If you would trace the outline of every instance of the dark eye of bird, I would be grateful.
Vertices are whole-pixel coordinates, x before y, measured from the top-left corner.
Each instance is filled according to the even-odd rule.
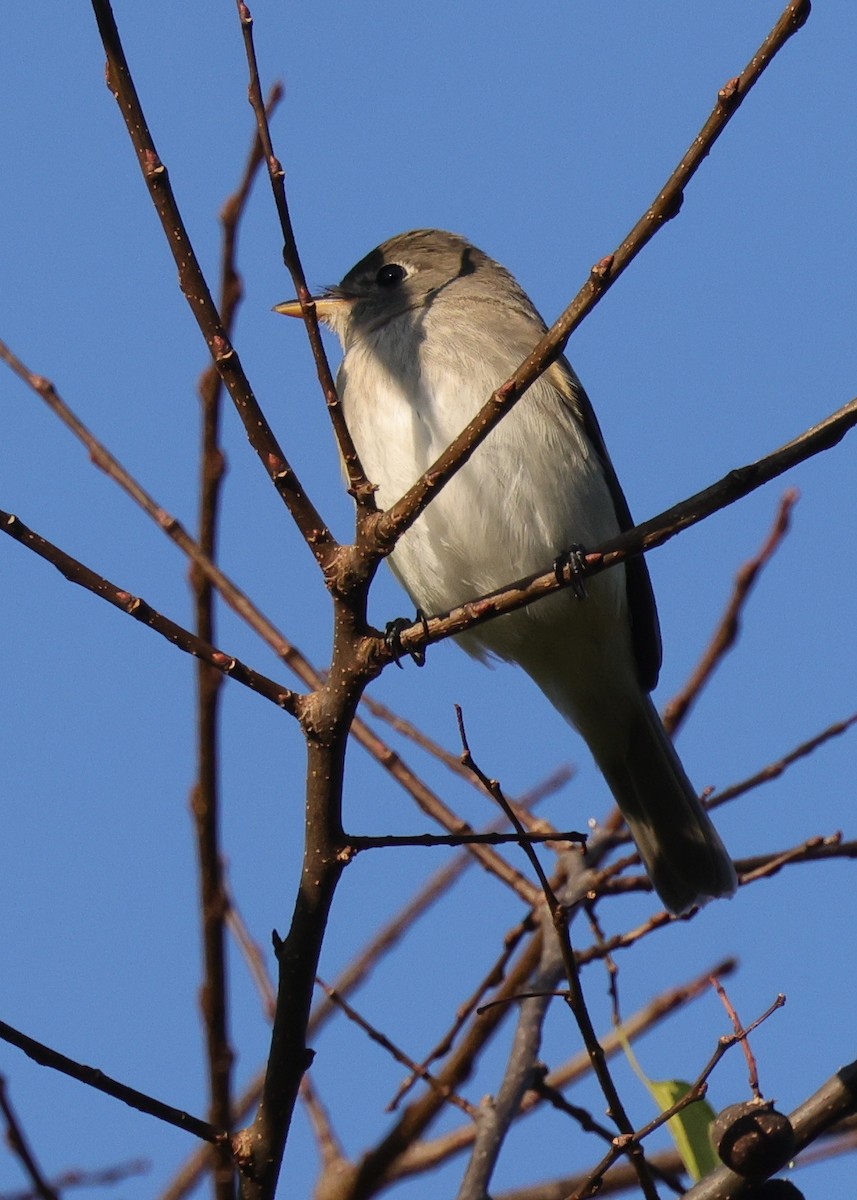
[[[376,276],[376,281],[379,286],[383,288],[393,288],[406,278],[407,273],[404,267],[399,264],[394,263],[387,264],[380,268]]]

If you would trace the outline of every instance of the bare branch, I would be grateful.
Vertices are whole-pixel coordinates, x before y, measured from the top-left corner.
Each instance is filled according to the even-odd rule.
[[[60,419],[86,446],[94,463],[100,467],[142,508],[191,560],[195,570],[216,587],[226,603],[262,637],[309,689],[323,687],[325,677],[222,570],[190,535],[178,519],[163,508],[118,461],[78,418],[59,394],[52,382],[32,371],[0,340],[0,355],[18,376],[40,396]],[[451,831],[472,832],[417,775],[404,759],[359,718],[355,718],[349,732],[412,797],[423,811]],[[534,893],[532,886],[500,856],[486,847],[474,846],[472,852],[488,870],[514,889],[526,903],[531,903]],[[403,721],[403,731],[438,757],[444,757],[443,749],[424,737],[418,740],[413,726]],[[285,690],[276,686],[274,694],[261,693],[278,704]],[[389,720],[393,715],[381,705],[382,711]]]
[[[415,835],[358,836],[352,835],[349,839],[351,847],[356,854],[369,849],[416,846],[430,847],[453,846],[529,844],[564,842],[586,845],[588,834],[579,831],[535,833],[522,829],[520,833],[501,833],[497,832],[441,835],[427,834]]]
[[[582,558],[586,574],[594,574],[661,545],[684,530],[742,498],[801,462],[836,445],[857,422],[857,399],[853,399],[826,419],[762,459],[732,471],[711,486],[597,548],[590,549]],[[445,614],[417,622],[401,631],[399,638],[402,651],[407,653],[472,628],[485,621],[518,609],[571,584],[571,579],[558,580],[555,568],[546,566],[545,571],[514,581],[504,588],[472,601]],[[387,660],[392,656],[389,648],[379,637],[376,651]]]
[[[300,301],[305,325],[318,375],[348,479],[349,491],[363,510],[376,512],[375,490],[366,477],[342,412],[342,408],[321,339],[317,317],[298,252],[285,192],[285,173],[273,149],[267,115],[263,103],[253,36],[253,18],[244,0],[236,0],[249,68],[249,100],[256,116],[259,135],[268,169],[276,207],[284,239],[283,260],[290,273],[297,297]]]
[[[153,609],[146,601],[116,586],[33,531],[14,515],[0,509],[0,530],[54,566],[69,582],[79,585],[159,634],[179,649],[210,664],[222,673],[251,689],[293,715],[297,714],[300,696],[205,642],[194,634]]]
[[[565,999],[574,1016],[600,1087],[607,1102],[607,1112],[619,1130],[636,1169],[642,1193],[649,1200],[657,1200],[657,1192],[640,1146],[632,1138],[633,1128],[613,1079],[586,1005],[575,954],[570,938],[570,909],[559,901],[523,829],[508,805],[497,780],[489,779],[474,761],[466,737],[461,709],[456,706],[463,749],[462,761],[472,769],[488,792],[500,805],[518,833],[521,845],[539,879],[559,945],[559,951],[569,988]],[[534,995],[523,1003],[505,1078],[496,1102],[482,1109],[476,1146],[459,1195],[461,1200],[472,1197],[476,1200],[486,1193],[495,1162],[509,1125],[516,1115],[538,1051],[541,1029],[549,1000],[546,995]],[[534,985],[534,991],[551,991],[557,963],[546,953]]]
[[[351,1005],[338,991],[318,977],[317,981],[333,1004],[341,1010],[347,1018],[365,1032],[370,1039],[380,1046],[397,1061],[439,1094],[444,1101],[458,1108],[468,1116],[474,1115],[474,1106],[450,1088],[444,1085],[424,1067],[408,1055],[387,1036],[374,1026]]]
[[[844,841],[840,832],[827,836],[817,836],[784,851],[748,857],[739,861],[745,880],[753,880],[773,875],[785,865],[790,863],[824,861],[830,859],[839,859],[852,860],[857,858],[857,840]]]
[[[0,1074],[0,1108],[6,1121],[6,1142],[13,1154],[19,1161],[24,1171],[32,1183],[35,1194],[40,1200],[59,1200],[59,1194],[42,1173],[33,1151],[8,1097],[6,1077]]]
[[[229,1035],[229,1000],[226,957],[225,920],[230,907],[225,888],[220,837],[220,698],[225,676],[203,661],[197,663],[197,717],[196,728],[197,778],[190,797],[196,837],[201,918],[201,936],[204,966],[200,1005],[206,1036],[210,1098],[209,1118],[216,1127],[232,1129],[232,1085],[234,1057]],[[199,388],[202,407],[202,438],[200,464],[199,547],[209,561],[216,557],[224,458],[220,437],[223,389],[221,376],[211,363],[201,377]],[[262,157],[262,146],[256,133],[240,184],[221,209],[222,238],[220,304],[223,324],[230,337],[244,288],[236,264],[238,230]],[[201,569],[190,572],[190,583],[194,597],[196,633],[207,643],[215,643],[215,594],[212,582]],[[215,1147],[214,1182],[216,1200],[233,1200],[235,1192],[234,1166],[229,1145]],[[273,109],[283,94],[281,86],[273,91],[268,108]]]
[[[739,1026],[732,1034],[721,1037],[715,1050],[695,1081],[678,1101],[631,1135],[631,1141],[640,1144],[653,1132],[662,1126],[690,1105],[704,1097],[707,1089],[707,1082],[716,1067],[727,1052],[735,1045],[744,1041],[750,1033],[766,1020],[785,1003],[785,997],[779,994],[774,1002],[746,1029]],[[600,1191],[604,1175],[621,1154],[627,1151],[626,1138],[617,1138],[609,1151],[569,1200],[586,1200]]]
[[[207,1122],[175,1108],[112,1078],[99,1069],[79,1063],[26,1035],[4,1022],[0,1021],[0,1038],[22,1050],[27,1056],[40,1065],[56,1070],[106,1094],[110,1095],[137,1110],[183,1130],[202,1140],[215,1144],[228,1141],[229,1135],[227,1131],[218,1129]]]
[[[810,0],[792,0],[740,76],[730,80],[718,93],[715,107],[657,197],[616,250],[597,263],[586,282],[567,309],[544,336],[514,375],[496,390],[479,413],[412,488],[380,518],[377,534],[387,554],[399,536],[412,524],[432,499],[474,452],[500,420],[521,397],[530,385],[559,357],[573,331],[663,225],[679,213],[685,189],[742,102],[777,53],[806,20],[810,11]]]
[[[716,792],[709,800],[708,807],[714,808],[731,801],[762,784],[778,778],[794,763],[808,756],[828,741],[845,733],[857,723],[857,712],[842,720],[834,723],[820,733],[798,746],[780,759],[766,766],[747,779]]]
[[[116,1165],[92,1170],[73,1168],[62,1172],[49,1184],[58,1194],[76,1188],[111,1187],[135,1176],[146,1174],[152,1168],[148,1160],[138,1159]],[[38,1200],[38,1194],[29,1189],[24,1191],[0,1193],[0,1200]]]
[[[663,714],[663,724],[672,736],[685,719],[692,705],[708,682],[725,655],[735,645],[740,629],[740,617],[761,572],[779,548],[789,530],[791,513],[798,499],[798,491],[790,488],[781,499],[774,525],[765,542],[756,555],[741,567],[735,579],[732,596],[708,646],[683,690],[670,701]]]
[[[143,112],[123,49],[109,0],[92,0],[92,5],[108,61],[108,84],[120,107],[146,183],[177,266],[182,291],[205,339],[215,365],[227,388],[251,443],[312,552],[323,567],[335,546],[333,537],[322,518],[304,492],[258,404],[218,312],[192,246],[171,187],[167,170],[158,155]]]

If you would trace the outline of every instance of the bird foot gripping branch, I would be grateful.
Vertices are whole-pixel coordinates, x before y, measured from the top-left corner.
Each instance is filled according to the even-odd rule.
[[[384,642],[389,650],[397,667],[403,670],[401,658],[406,655],[411,658],[417,667],[425,667],[426,659],[426,646],[408,649],[402,646],[401,637],[403,632],[417,622],[422,624],[424,635],[428,637],[428,627],[426,615],[419,607],[416,611],[415,623],[406,618],[396,618],[388,622],[385,628]]]
[[[561,586],[569,583],[576,599],[580,601],[585,600],[587,594],[584,580],[587,570],[586,552],[583,546],[576,544],[555,558],[553,565],[557,583]]]

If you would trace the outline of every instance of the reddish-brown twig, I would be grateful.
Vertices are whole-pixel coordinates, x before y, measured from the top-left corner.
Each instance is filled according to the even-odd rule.
[[[306,328],[319,380],[345,467],[350,491],[363,511],[376,512],[374,489],[366,478],[343,414],[342,408],[321,339],[315,307],[312,303],[294,234],[285,191],[285,172],[273,149],[267,114],[263,102],[253,35],[253,19],[245,0],[236,0],[249,69],[249,100],[256,116],[258,131],[269,173],[273,194],[283,236],[283,260],[291,276],[297,296],[301,303]]]
[[[327,1109],[321,1101],[310,1075],[306,1075],[301,1084],[301,1097],[307,1112],[316,1140],[324,1171],[334,1173],[347,1161],[345,1149],[335,1131]]]
[[[780,759],[767,765],[750,777],[713,794],[707,804],[711,809],[731,801],[762,784],[778,778],[793,764],[811,754],[828,741],[845,733],[857,723],[857,712],[842,720],[833,723],[824,730],[796,747]]]
[[[740,1042],[747,1062],[749,1075],[749,1086],[755,1098],[759,1100],[763,1099],[759,1084],[758,1065],[748,1037],[744,1036]],[[724,1006],[733,1025],[733,1029],[736,1034],[740,1034],[744,1028],[726,990],[716,975],[712,975],[710,982]]]
[[[276,1006],[276,990],[272,981],[262,949],[252,936],[239,910],[227,891],[227,903],[226,922],[242,954],[262,1000],[264,1011],[269,1020],[273,1019]],[[242,1111],[240,1116],[245,1116],[247,1111]]]
[[[730,600],[710,641],[686,685],[669,703],[663,713],[663,721],[668,733],[674,734],[685,719],[691,707],[728,651],[735,645],[740,629],[740,617],[761,572],[779,548],[789,530],[791,513],[799,497],[797,489],[789,489],[781,499],[773,527],[759,552],[741,567],[736,577]]]

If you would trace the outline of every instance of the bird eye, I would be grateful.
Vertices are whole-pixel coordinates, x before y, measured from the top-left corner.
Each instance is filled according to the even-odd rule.
[[[407,272],[402,265],[395,263],[385,265],[379,269],[376,275],[376,281],[379,286],[383,288],[393,288],[406,278]]]

